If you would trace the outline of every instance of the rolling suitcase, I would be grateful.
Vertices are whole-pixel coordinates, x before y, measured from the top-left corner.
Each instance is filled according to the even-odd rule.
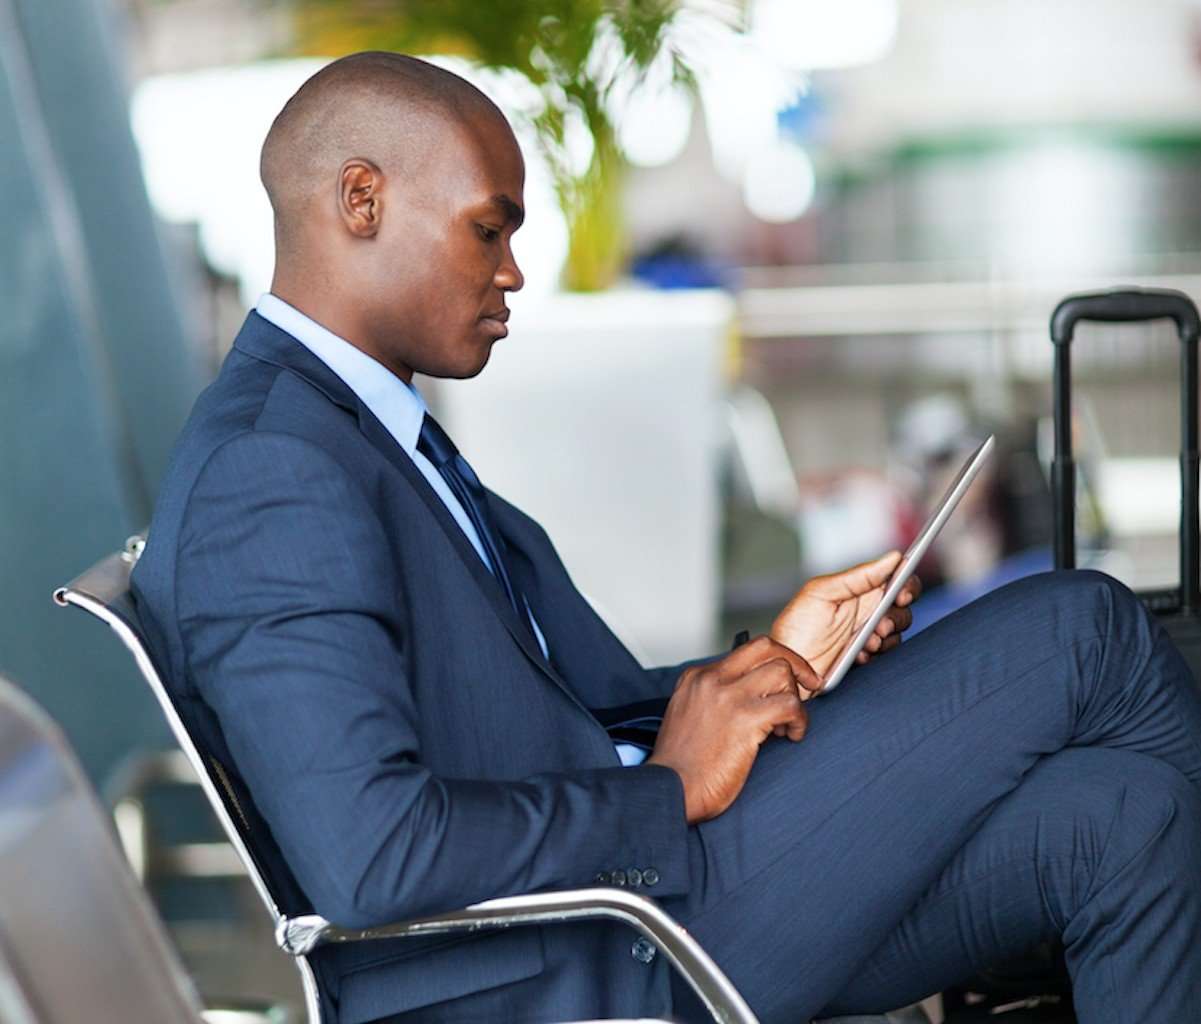
[[[1201,562],[1201,527],[1199,523],[1198,430],[1198,339],[1201,329],[1197,308],[1188,296],[1175,290],[1129,289],[1070,295],[1058,304],[1051,318],[1051,336],[1055,349],[1054,374],[1054,456],[1052,466],[1052,491],[1054,507],[1054,555],[1056,568],[1075,568],[1075,474],[1071,433],[1070,348],[1076,324],[1081,321],[1134,322],[1168,319],[1175,321],[1181,345],[1181,451],[1180,584],[1178,588],[1139,593],[1147,608],[1159,619],[1184,656],[1196,680],[1201,681]]]

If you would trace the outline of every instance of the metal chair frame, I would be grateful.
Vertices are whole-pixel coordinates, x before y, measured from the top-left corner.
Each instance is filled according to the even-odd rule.
[[[287,916],[281,912],[195,743],[187,730],[143,642],[139,624],[113,607],[128,594],[130,574],[144,546],[144,538],[136,535],[128,540],[123,550],[110,555],[53,594],[57,605],[79,607],[109,625],[128,650],[159,704],[180,747],[195,772],[210,805],[273,922],[278,947],[293,958],[301,977],[306,1009],[311,1024],[323,1024],[320,995],[308,954],[327,944],[411,937],[588,920],[608,919],[628,924],[653,943],[682,975],[715,1020],[724,1024],[757,1024],[757,1018],[727,977],[693,937],[650,898],[619,889],[596,887],[512,896],[489,900],[449,912],[366,929],[345,929],[317,915]]]

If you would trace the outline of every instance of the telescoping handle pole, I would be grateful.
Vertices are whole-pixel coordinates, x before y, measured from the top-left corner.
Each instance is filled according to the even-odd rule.
[[[1076,324],[1081,321],[1132,322],[1167,319],[1175,321],[1181,344],[1181,491],[1180,566],[1181,607],[1186,613],[1201,610],[1201,520],[1199,510],[1198,403],[1198,339],[1201,334],[1201,323],[1196,306],[1188,296],[1176,290],[1131,288],[1104,292],[1071,295],[1058,304],[1051,318],[1051,337],[1055,347],[1054,379],[1055,399],[1055,447],[1052,470],[1055,505],[1054,551],[1056,567],[1071,568],[1075,566],[1074,508],[1075,496],[1071,429],[1070,348]]]

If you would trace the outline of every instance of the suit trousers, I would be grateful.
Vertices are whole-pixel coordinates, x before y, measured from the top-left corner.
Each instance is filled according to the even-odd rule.
[[[764,745],[742,793],[724,814],[691,830],[692,891],[666,904],[721,964],[765,1024],[896,1008],[1053,938],[1064,943],[1081,1022],[1201,1022],[1201,698],[1180,655],[1126,587],[1096,572],[1042,574],[1002,588],[948,617],[881,658],[854,670],[838,690],[811,702],[808,734],[799,744],[773,738]],[[705,1019],[688,993],[675,986],[680,1019]]]

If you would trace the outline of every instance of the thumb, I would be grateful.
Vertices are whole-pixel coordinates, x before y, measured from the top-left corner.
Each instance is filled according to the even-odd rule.
[[[818,578],[813,581],[814,589],[820,597],[832,600],[843,600],[860,596],[884,585],[900,563],[903,554],[897,550],[892,550],[874,560],[862,563],[841,572]]]

